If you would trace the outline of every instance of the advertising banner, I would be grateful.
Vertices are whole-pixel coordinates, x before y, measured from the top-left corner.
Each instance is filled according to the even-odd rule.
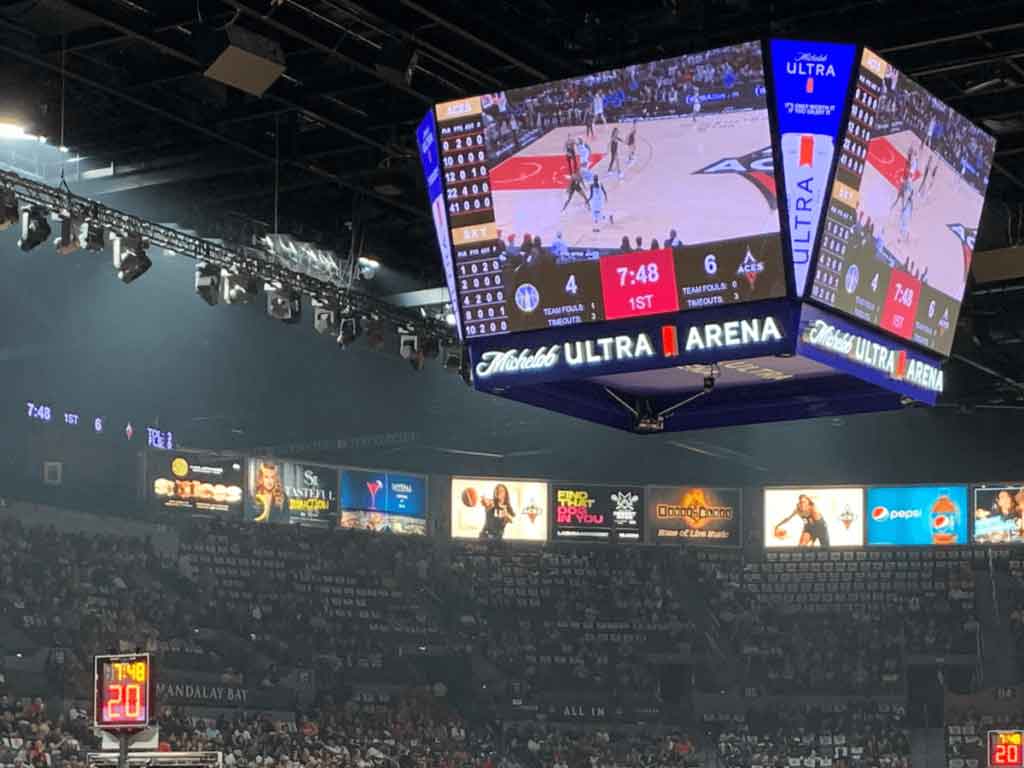
[[[941,486],[874,487],[867,490],[867,544],[875,546],[920,546],[966,544],[968,537],[968,497],[966,485]]]
[[[973,488],[974,527],[973,536],[974,543],[983,544],[1016,544],[1024,542],[1024,482],[981,485]]]
[[[638,486],[626,486],[583,484],[558,484],[553,489],[553,538],[559,540],[609,541],[615,539],[622,541],[640,541],[641,529],[644,489]]]
[[[343,468],[340,477],[340,506],[341,512],[339,523],[341,527],[402,534],[424,535],[426,531],[426,480],[424,476],[369,470]]]
[[[451,534],[453,538],[470,538],[488,540],[523,541],[546,541],[548,529],[548,484],[543,482],[482,478],[465,478],[453,477],[451,491]]]
[[[774,100],[781,146],[791,247],[797,295],[803,295],[810,263],[814,250],[829,176],[833,162],[856,49],[854,45],[776,39],[769,42]]]
[[[337,509],[337,470],[331,467],[279,461],[266,458],[256,458],[248,461],[248,494],[246,500],[246,518],[257,523],[292,523],[325,527],[333,520]]]
[[[807,488],[766,488],[764,494],[764,542],[766,548],[821,547],[858,547],[864,544],[864,489],[860,487],[811,487]]]
[[[243,460],[239,458],[227,458],[177,452],[150,452],[147,456],[148,489],[151,503],[160,510],[182,510],[198,515],[207,515],[240,520],[243,501]]]
[[[646,505],[647,540],[652,543],[674,543],[685,540],[694,544],[740,546],[740,489],[712,488],[689,486],[656,486],[648,489]]]

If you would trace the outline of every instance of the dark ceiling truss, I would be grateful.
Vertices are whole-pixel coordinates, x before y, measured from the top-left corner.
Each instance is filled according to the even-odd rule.
[[[70,142],[103,164],[113,162],[113,177],[82,189],[87,194],[175,187],[166,197],[208,198],[212,206],[227,202],[267,219],[268,188],[274,177],[276,135],[280,137],[282,206],[349,212],[359,200],[371,200],[380,220],[422,228],[429,225],[413,144],[413,129],[429,104],[436,101],[772,35],[834,39],[837,28],[870,45],[955,107],[996,134],[1000,142],[989,200],[1024,202],[1024,3],[999,0],[970,3],[936,0],[926,6],[893,0],[849,0],[824,5],[810,0],[664,0],[630,3],[595,1],[584,9],[551,0],[493,0],[485,8],[468,0],[225,0],[126,2],[115,0],[41,0],[46,9],[75,21],[57,29],[30,14],[0,16],[0,52],[11,53],[54,82],[64,53],[68,83],[75,83],[77,105],[88,104],[88,117],[69,116]],[[279,42],[287,58],[287,72],[262,99],[253,99],[207,80],[192,41],[201,12],[203,22],[219,28],[234,23]],[[411,82],[385,75],[376,65],[386,49],[399,44],[418,52]],[[402,195],[381,195],[373,176],[380,168],[403,172]],[[437,267],[428,236],[411,257]]]

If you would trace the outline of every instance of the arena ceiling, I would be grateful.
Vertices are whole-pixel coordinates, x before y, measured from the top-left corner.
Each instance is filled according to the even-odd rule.
[[[75,192],[210,236],[240,241],[272,225],[278,183],[280,229],[346,252],[355,232],[357,248],[412,278],[416,287],[440,285],[442,281],[413,142],[414,127],[429,105],[439,100],[536,82],[773,35],[864,42],[998,138],[998,149],[978,245],[979,252],[1019,244],[1024,219],[1024,2],[873,0],[825,3],[818,0],[653,0],[646,2],[597,1],[583,4],[539,0],[233,0],[0,0],[0,97],[31,112],[39,132],[62,139],[81,159],[78,177],[68,179]],[[967,405],[1016,404],[1024,393],[1024,305],[1001,285],[1000,292],[969,296],[958,344],[959,365],[980,365],[956,397]],[[279,44],[286,70],[261,99],[207,78],[209,37],[237,27]]]

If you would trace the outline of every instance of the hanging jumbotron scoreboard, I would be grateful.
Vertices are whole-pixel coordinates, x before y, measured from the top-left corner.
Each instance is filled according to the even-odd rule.
[[[94,726],[100,730],[125,733],[141,731],[149,727],[153,719],[152,706],[152,673],[151,658],[149,654],[119,654],[95,656],[94,710]]]
[[[951,352],[992,163],[995,140],[866,47],[773,38],[523,88],[457,99],[436,105],[418,126],[417,140],[457,329],[469,352],[474,386],[482,391],[636,432],[657,432],[892,409],[913,403],[934,404],[944,389],[943,364]]]

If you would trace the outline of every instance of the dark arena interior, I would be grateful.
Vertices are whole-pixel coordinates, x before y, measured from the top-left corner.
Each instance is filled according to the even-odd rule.
[[[1024,54],[1024,1],[488,0],[0,0],[0,608],[0,768],[785,768],[1024,767]]]

